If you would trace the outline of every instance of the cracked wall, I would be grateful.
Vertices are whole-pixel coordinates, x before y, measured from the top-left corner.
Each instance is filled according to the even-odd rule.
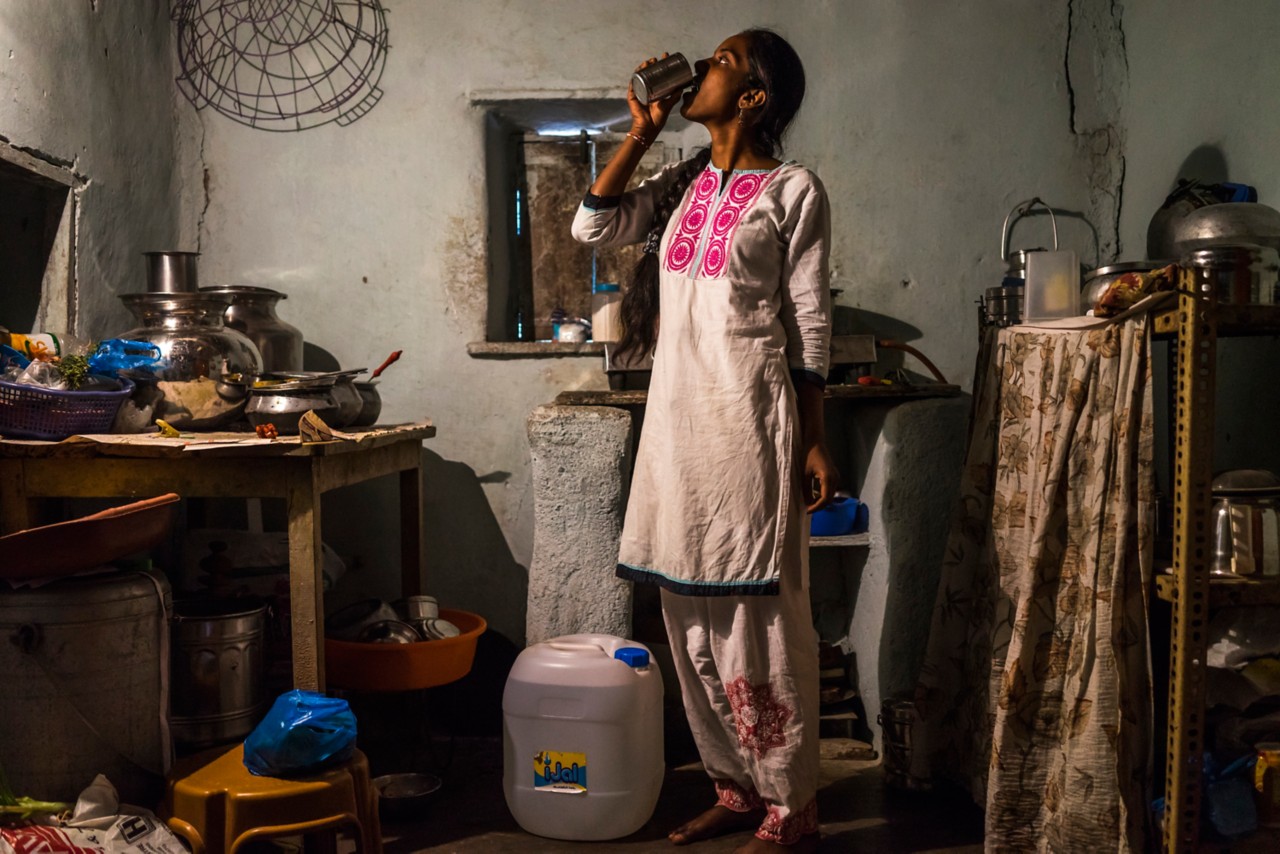
[[[116,299],[117,294],[146,289],[141,252],[174,247],[179,236],[178,215],[183,194],[177,175],[189,166],[176,145],[171,40],[166,3],[4,3],[0,3],[0,136],[17,147],[36,153],[45,161],[65,166],[86,179],[78,194],[75,244],[77,332],[86,337],[120,334],[135,325],[132,317]]]
[[[1068,99],[1068,126],[1075,139],[1076,153],[1090,195],[1085,215],[1096,231],[1096,253],[1092,256],[1082,254],[1082,261],[1099,265],[1115,261],[1124,249],[1120,233],[1120,226],[1125,170],[1125,130],[1122,112],[1126,101],[1128,85],[1128,68],[1121,6],[1111,0],[1068,0],[1063,73]]]

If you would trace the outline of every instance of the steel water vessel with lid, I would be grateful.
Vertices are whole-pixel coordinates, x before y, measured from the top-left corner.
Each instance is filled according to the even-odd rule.
[[[286,294],[269,288],[245,285],[201,286],[200,293],[226,298],[229,302],[223,319],[227,327],[243,333],[252,340],[260,352],[264,371],[271,372],[288,371],[295,372],[303,370],[303,336],[300,330],[279,318],[276,312],[278,302],[287,298]]]
[[[251,377],[263,370],[259,350],[247,336],[224,325],[227,297],[199,293],[196,289],[194,253],[148,253],[148,292],[120,295],[122,302],[135,314],[141,325],[117,337],[154,344],[158,348],[161,361],[145,370],[129,375],[137,382],[154,385],[159,396],[154,415],[179,429],[214,430],[230,425],[243,413]],[[174,265],[164,263],[166,254],[181,256],[183,276],[172,277]]]

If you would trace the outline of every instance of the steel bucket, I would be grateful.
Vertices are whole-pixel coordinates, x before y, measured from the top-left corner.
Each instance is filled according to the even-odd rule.
[[[171,704],[171,727],[175,741],[188,746],[202,746],[240,740],[254,728],[265,710],[264,647],[267,607],[258,599],[203,599],[176,602],[172,627]]]

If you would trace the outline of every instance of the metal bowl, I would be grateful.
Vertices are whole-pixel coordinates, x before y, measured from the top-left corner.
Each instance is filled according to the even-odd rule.
[[[388,619],[376,622],[366,626],[362,629],[357,638],[358,642],[373,643],[380,643],[403,644],[415,643],[423,639],[421,635],[413,625],[399,620]]]
[[[308,411],[312,411],[329,425],[338,427],[340,409],[332,389],[303,388],[299,389],[275,388],[251,389],[245,411],[246,419],[255,427],[264,424],[273,424],[278,433],[284,435],[298,434],[300,418]]]
[[[327,416],[316,412],[330,427],[341,429],[352,425],[360,414],[364,404],[360,391],[355,386],[354,377],[368,369],[361,368],[334,372],[311,372],[307,371],[262,373],[258,377],[254,388],[270,385],[270,389],[290,392],[303,389],[323,388],[328,390],[337,409]]]
[[[426,807],[436,796],[442,785],[442,779],[434,774],[418,773],[395,773],[377,777],[371,780],[378,794],[380,815],[386,820],[410,820],[421,816]]]

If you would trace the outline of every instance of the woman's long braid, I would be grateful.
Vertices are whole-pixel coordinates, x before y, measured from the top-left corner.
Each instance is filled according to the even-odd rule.
[[[629,286],[624,293],[620,313],[622,333],[615,355],[620,357],[634,350],[639,357],[651,353],[656,340],[659,309],[659,266],[658,248],[667,224],[694,178],[704,170],[710,159],[710,148],[704,148],[680,166],[667,190],[657,201],[649,233],[640,259],[634,268]]]

